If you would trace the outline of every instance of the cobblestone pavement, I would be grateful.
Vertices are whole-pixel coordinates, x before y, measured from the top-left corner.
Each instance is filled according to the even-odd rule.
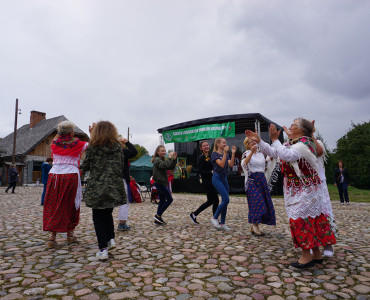
[[[250,234],[250,228],[247,222],[247,206],[245,197],[231,197],[227,222],[232,229],[231,233],[214,230],[210,225],[211,207],[199,216],[200,227],[190,222],[189,213],[204,201],[205,195],[175,194],[173,203],[163,217],[169,223],[165,226],[155,226],[153,222],[156,206],[148,202],[131,205],[129,224],[133,226],[130,232],[118,232],[116,236],[117,247],[109,253],[109,261],[98,261],[95,257],[97,244],[91,216],[91,210],[82,204],[80,223],[75,232],[79,239],[80,244],[68,245],[65,234],[58,234],[59,248],[49,249],[45,246],[49,234],[42,231],[42,207],[40,203],[41,187],[18,187],[15,194],[6,194],[1,189],[0,200],[0,299],[7,299],[156,299],[224,299],[368,299],[370,292],[370,253],[369,232],[370,204],[352,203],[348,206],[342,206],[338,203],[333,204],[340,235],[335,250],[335,256],[309,270],[299,271],[290,268],[289,263],[298,259],[299,253],[292,244],[282,199],[274,199],[277,216],[277,227],[264,226],[265,237],[255,237]],[[119,212],[115,209],[115,218]]]

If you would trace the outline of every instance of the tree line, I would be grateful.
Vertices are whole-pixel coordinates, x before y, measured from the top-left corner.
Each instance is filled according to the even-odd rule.
[[[328,157],[326,165],[326,175],[328,183],[334,183],[334,171],[337,166],[337,161],[342,160],[344,164],[348,171],[351,185],[357,188],[370,189],[370,122],[355,124],[352,122],[350,128],[346,134],[337,141],[336,148],[332,151],[328,151]]]

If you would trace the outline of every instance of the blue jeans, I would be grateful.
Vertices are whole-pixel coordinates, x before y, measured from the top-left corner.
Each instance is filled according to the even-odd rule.
[[[44,205],[45,196],[46,192],[47,184],[43,184],[44,187],[43,188],[42,196],[41,201],[41,205]]]
[[[225,221],[227,212],[227,208],[229,201],[229,187],[227,179],[227,176],[222,174],[217,173],[213,173],[212,182],[214,186],[218,192],[221,196],[222,200],[215,213],[213,217],[217,220],[220,214],[221,214],[221,224],[225,224]]]
[[[158,193],[158,196],[160,200],[159,205],[158,203],[157,214],[158,216],[162,216],[162,215],[165,211],[170,205],[173,201],[173,199],[168,187],[158,183],[154,183],[154,185],[157,189]]]
[[[132,194],[130,184],[130,180],[128,180],[124,179],[126,183],[127,187],[127,195],[128,199],[127,199],[129,203],[133,203]]]

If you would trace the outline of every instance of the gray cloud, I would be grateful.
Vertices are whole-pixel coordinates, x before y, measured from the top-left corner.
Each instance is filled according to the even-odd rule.
[[[4,136],[13,130],[14,100],[18,96],[23,113],[19,120],[20,126],[28,122],[30,110],[45,111],[48,117],[64,115],[86,131],[92,121],[111,120],[124,134],[130,126],[134,141],[143,145],[153,152],[158,142],[157,128],[198,118],[228,114],[258,112],[283,125],[289,125],[293,118],[301,116],[316,120],[318,129],[333,149],[336,140],[346,133],[352,122],[369,121],[370,99],[366,73],[370,69],[369,36],[366,31],[369,27],[370,3],[365,1],[212,1],[71,1],[39,1],[0,2],[0,86],[0,136]]]

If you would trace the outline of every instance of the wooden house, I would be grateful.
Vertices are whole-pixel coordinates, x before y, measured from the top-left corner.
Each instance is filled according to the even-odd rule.
[[[17,129],[16,146],[16,164],[20,177],[20,184],[29,184],[39,182],[41,183],[41,165],[47,158],[51,156],[51,152],[50,143],[57,133],[57,126],[59,123],[68,119],[63,115],[50,119],[46,119],[46,113],[35,111],[31,111],[30,124],[27,124]],[[7,174],[12,160],[14,133],[12,133],[0,140],[0,173],[3,179],[3,184],[7,183]],[[89,136],[83,131],[77,127],[75,129],[75,136],[84,141],[89,141]]]

